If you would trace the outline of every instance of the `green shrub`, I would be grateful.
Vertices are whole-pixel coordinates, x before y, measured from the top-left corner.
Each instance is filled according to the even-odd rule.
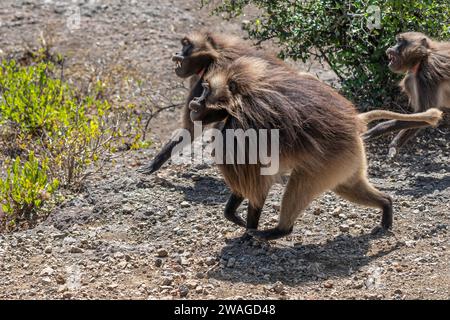
[[[22,151],[35,150],[51,159],[50,169],[53,176],[57,177],[65,187],[77,188],[86,166],[99,159],[99,154],[108,150],[110,140],[114,133],[107,125],[108,112],[111,107],[107,101],[99,100],[89,97],[80,98],[67,84],[51,76],[55,66],[50,63],[39,63],[33,66],[23,67],[12,61],[3,63],[0,67],[0,92],[2,96],[0,102],[0,125],[6,125],[16,132],[19,141],[17,145],[23,149]]]
[[[397,87],[398,77],[388,70],[385,51],[393,42],[396,34],[407,31],[420,31],[438,39],[448,39],[450,35],[450,1],[430,0],[310,0],[298,1],[282,0],[278,1],[262,0],[225,0],[215,9],[216,13],[226,13],[228,17],[234,17],[242,14],[246,5],[253,5],[260,9],[261,14],[245,27],[251,37],[260,41],[275,39],[281,48],[280,56],[305,61],[311,57],[327,62],[340,79],[343,93],[365,109],[369,106],[379,106],[385,103],[396,102],[400,95]],[[368,22],[374,24],[376,16],[371,5],[377,6],[381,11],[380,27],[369,28]]]
[[[12,222],[17,218],[36,216],[47,197],[42,197],[43,194],[50,196],[58,186],[74,191],[78,191],[89,174],[98,170],[104,162],[109,160],[117,149],[135,149],[148,146],[149,142],[142,141],[141,120],[133,105],[112,107],[107,99],[100,98],[101,82],[96,83],[96,89],[90,94],[84,94],[71,87],[57,76],[57,68],[52,62],[36,62],[28,66],[22,66],[13,61],[3,61],[0,65],[0,163],[7,163],[13,159],[11,167],[0,166],[0,201],[2,209],[0,211],[0,231],[5,222]],[[22,161],[28,157],[28,161]]]
[[[35,220],[39,210],[43,204],[57,188],[59,184],[57,178],[49,182],[48,173],[49,169],[48,164],[48,159],[44,159],[40,164],[33,152],[30,152],[28,159],[22,164],[18,156],[7,169],[6,177],[4,179],[0,178],[0,199],[1,209],[5,215],[3,219],[9,227],[13,227],[17,219]]]

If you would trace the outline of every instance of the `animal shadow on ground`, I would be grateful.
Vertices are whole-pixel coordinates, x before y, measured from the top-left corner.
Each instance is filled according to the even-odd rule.
[[[220,256],[225,259],[235,258],[235,262],[231,268],[227,263],[215,267],[208,273],[211,278],[224,281],[249,283],[254,284],[267,284],[279,281],[287,285],[294,285],[335,277],[348,277],[365,265],[400,248],[402,245],[397,242],[391,245],[385,245],[384,249],[368,256],[370,242],[380,237],[387,237],[388,235],[379,235],[366,234],[357,236],[340,235],[323,244],[294,245],[293,247],[271,247],[267,250],[256,247],[243,237],[230,240],[222,250]]]
[[[182,191],[184,193],[184,197],[186,201],[208,205],[216,205],[225,203],[229,197],[230,193],[225,183],[220,179],[210,176],[200,176],[195,182],[193,186],[187,185],[185,180],[180,183],[174,183],[166,179],[159,178],[158,183],[162,188],[174,189],[178,191]],[[189,180],[191,177],[184,177],[183,179]]]

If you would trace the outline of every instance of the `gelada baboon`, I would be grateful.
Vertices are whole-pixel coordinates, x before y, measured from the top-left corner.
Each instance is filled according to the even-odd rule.
[[[300,75],[282,64],[276,65],[256,57],[241,57],[226,67],[212,70],[205,78],[203,94],[190,102],[190,107],[196,119],[201,120],[197,115],[201,114],[210,116],[219,115],[218,119],[224,120],[224,125],[220,127],[225,138],[227,129],[254,129],[258,132],[262,129],[279,129],[279,169],[276,175],[261,175],[261,164],[241,164],[233,163],[217,164],[232,192],[225,209],[225,216],[230,220],[247,228],[252,236],[266,240],[279,238],[292,232],[294,223],[299,214],[317,197],[329,189],[346,199],[363,205],[380,208],[383,212],[381,222],[382,229],[391,228],[393,218],[391,198],[371,185],[367,178],[367,169],[365,152],[361,134],[365,129],[365,124],[359,118],[355,107],[346,99],[329,86],[319,81]],[[291,173],[283,196],[278,226],[272,229],[260,231],[256,230],[261,212],[270,187],[284,173]],[[245,197],[249,200],[249,208],[246,223],[236,215],[236,210]],[[223,141],[225,155],[237,147],[228,145]]]
[[[422,112],[431,108],[438,108],[448,114],[450,107],[450,42],[440,42],[434,41],[422,33],[414,32],[400,33],[396,38],[397,42],[396,45],[388,49],[386,53],[390,59],[389,66],[390,70],[396,73],[406,74],[400,83],[400,87],[407,95],[414,112]],[[399,149],[410,139],[416,135],[421,129],[419,128],[429,125],[425,122],[418,123],[393,120],[381,123],[370,130],[364,135],[365,140],[370,139],[392,131],[401,130],[390,144],[390,157],[395,156]]]
[[[241,56],[246,55],[255,56],[265,60],[270,64],[281,64],[281,60],[254,48],[245,42],[235,37],[207,32],[193,32],[181,40],[182,47],[181,52],[175,54],[171,59],[176,63],[175,72],[180,78],[190,78],[190,91],[183,111],[182,122],[182,129],[190,130],[191,142],[195,139],[193,131],[195,118],[191,119],[190,111],[188,107],[189,103],[193,98],[201,96],[203,78],[213,66],[223,66]],[[162,149],[149,164],[139,169],[140,172],[150,174],[158,170],[171,156],[172,150],[180,143],[184,141],[181,136],[181,129],[172,138],[169,142],[164,145]],[[202,117],[203,125],[215,122],[220,114],[215,114],[211,116]],[[310,77],[314,78],[311,74]]]

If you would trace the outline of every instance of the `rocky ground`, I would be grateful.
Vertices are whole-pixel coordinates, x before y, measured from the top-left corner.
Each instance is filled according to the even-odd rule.
[[[191,299],[238,298],[316,299],[449,299],[449,281],[450,135],[448,129],[427,131],[415,144],[410,144],[394,162],[385,162],[387,138],[378,140],[368,146],[371,181],[395,198],[395,220],[392,234],[378,237],[369,234],[380,219],[380,212],[351,204],[329,193],[317,200],[297,222],[292,236],[266,244],[241,238],[243,231],[225,221],[221,214],[229,192],[216,169],[206,165],[166,165],[154,176],[141,176],[135,170],[150,159],[177,126],[178,110],[167,110],[151,122],[151,135],[155,142],[152,148],[125,154],[89,180],[83,192],[55,210],[47,220],[33,229],[9,234],[0,234],[0,299],[30,298],[34,299],[53,298],[78,299],[84,298],[135,299],[186,298]],[[34,44],[42,29],[52,33],[56,50],[68,56],[68,69],[76,70],[78,64],[89,65],[93,61],[99,65],[120,64],[123,70],[135,70],[146,83],[148,91],[167,92],[181,81],[173,74],[169,57],[177,48],[181,34],[198,27],[241,34],[239,23],[208,16],[209,8],[199,10],[197,1],[168,0],[149,2],[110,0],[80,1],[81,19],[79,26],[73,30],[67,23],[71,1],[5,1],[0,6],[0,55],[23,50],[24,44]],[[283,185],[275,185],[264,208],[261,227],[266,228],[276,223]],[[312,71],[325,81],[331,80],[330,73],[313,64]],[[238,211],[245,215],[244,204]],[[114,58],[119,51],[121,59]]]

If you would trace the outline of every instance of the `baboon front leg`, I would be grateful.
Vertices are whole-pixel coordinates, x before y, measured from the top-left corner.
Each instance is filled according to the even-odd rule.
[[[271,229],[258,231],[259,230],[249,230],[248,233],[254,237],[263,240],[272,240],[280,238],[289,234],[292,232],[295,221],[301,212],[305,210],[314,198],[324,191],[317,185],[317,178],[303,176],[294,171],[293,171],[290,177],[283,196],[281,207],[280,219],[277,227]]]
[[[352,202],[366,206],[380,208],[382,211],[381,228],[386,229],[391,228],[393,220],[393,211],[392,200],[390,196],[381,192],[374,187],[364,176],[351,178],[347,183],[338,186],[334,191],[342,197]]]
[[[246,225],[247,229],[251,230],[255,229],[255,231],[258,227],[259,222],[262,211],[262,206],[257,206],[259,207],[254,206],[249,203],[248,207],[247,218],[247,223]]]
[[[397,135],[392,141],[389,146],[389,151],[388,158],[391,159],[395,158],[395,157],[400,149],[410,140],[418,134],[421,130],[422,129],[411,129],[407,130],[404,130],[400,131]]]
[[[190,111],[188,107],[184,105],[183,112],[183,119],[182,117],[183,124],[182,128],[178,132],[170,141],[165,144],[161,150],[150,163],[138,169],[138,172],[145,174],[151,174],[155,172],[160,169],[162,165],[168,161],[171,157],[173,149],[184,140],[180,134],[182,129],[188,130],[190,134],[191,140],[186,143],[186,141],[184,141],[187,145],[195,139],[194,134],[194,125],[189,116]]]
[[[378,124],[363,134],[363,139],[366,141],[380,136],[388,133],[405,129],[416,128],[420,128],[430,126],[430,124],[426,122],[422,121],[410,121],[394,120],[390,120]]]
[[[245,227],[246,227],[246,222],[240,217],[235,213],[237,209],[243,201],[244,199],[242,196],[232,193],[230,197],[227,202],[224,213],[225,218],[230,221],[240,226]]]

